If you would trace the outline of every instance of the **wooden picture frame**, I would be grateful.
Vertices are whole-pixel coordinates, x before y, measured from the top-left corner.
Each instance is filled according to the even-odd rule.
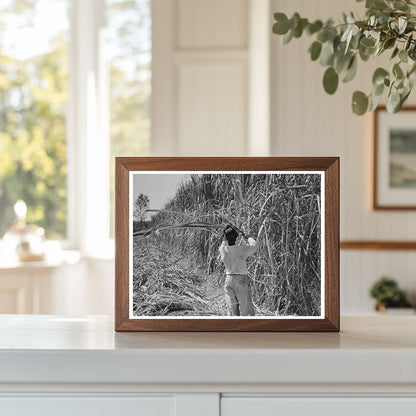
[[[339,331],[339,243],[339,157],[244,157],[240,158],[220,157],[216,158],[202,157],[153,157],[149,158],[129,157],[117,157],[116,161],[115,208],[115,331]],[[207,176],[225,184],[250,183],[253,190],[262,179],[269,196],[282,198],[289,192],[292,199],[296,198],[297,213],[286,220],[286,228],[297,222],[297,227],[293,235],[300,247],[302,239],[311,238],[314,234],[315,248],[319,244],[319,251],[315,251],[316,264],[320,264],[320,272],[316,272],[315,280],[319,276],[320,294],[319,315],[315,311],[313,316],[300,315],[297,311],[293,316],[289,315],[290,302],[284,297],[286,316],[278,315],[281,311],[280,304],[275,309],[271,308],[270,316],[162,316],[144,315],[141,304],[132,299],[144,293],[151,293],[139,273],[141,281],[137,284],[137,275],[133,283],[133,270],[138,264],[139,270],[144,270],[144,258],[148,259],[152,254],[133,256],[133,228],[139,221],[134,222],[132,200],[137,191],[133,186],[149,189],[151,193],[163,186],[148,181],[156,181],[170,180],[179,173],[186,175],[182,181],[191,190],[191,179],[208,181]],[[144,242],[151,244],[163,235],[160,230],[169,228],[159,226],[161,219],[143,218],[139,224],[146,231],[135,231],[135,237],[140,236],[139,242],[134,244],[134,249],[144,250]],[[262,243],[261,237],[266,231],[256,230],[254,236],[259,239],[258,256],[267,256],[274,248]],[[255,191],[248,191],[244,195],[240,188],[240,196],[232,194],[236,200],[242,196],[244,201],[253,200]],[[311,186],[303,183],[320,184],[316,191],[316,196],[303,190]],[[313,210],[319,220],[311,220],[308,224],[305,219],[306,212]],[[310,204],[305,212],[301,210],[299,201]],[[296,251],[299,260],[307,254],[300,249]],[[279,205],[283,210],[283,204],[272,204],[270,210],[275,215],[275,206]],[[235,228],[239,232],[248,242],[251,237],[247,237],[241,229]],[[303,270],[313,267],[306,259]],[[278,193],[278,186],[286,186],[286,191]],[[286,232],[287,248],[292,244]],[[178,215],[188,215],[188,211],[182,210]],[[159,220],[149,231],[145,228]],[[279,278],[277,270],[270,278]],[[169,196],[176,201],[178,193]],[[301,235],[299,229],[310,230]],[[292,209],[287,201],[287,213]],[[176,227],[174,218],[168,221]],[[187,244],[188,238],[182,238],[183,244]],[[152,276],[157,277],[155,270],[151,269]],[[308,277],[304,282],[312,282],[312,277]],[[134,292],[134,286],[139,287],[139,293]],[[265,214],[262,210],[255,218]],[[287,282],[286,290],[292,290]],[[229,245],[225,238],[222,244]],[[223,257],[218,256],[218,265]],[[143,211],[165,211],[147,209]],[[300,293],[307,294],[309,288]],[[244,202],[247,206],[252,207],[248,202]],[[218,228],[222,224],[213,224]],[[291,277],[296,275],[291,271]],[[166,216],[170,215],[166,209]],[[271,257],[272,263],[276,259]]]
[[[416,210],[416,169],[413,170],[412,156],[416,163],[416,116],[416,106],[409,106],[402,108],[400,112],[395,114],[388,113],[385,106],[380,106],[373,113],[373,181],[372,206],[374,210]]]

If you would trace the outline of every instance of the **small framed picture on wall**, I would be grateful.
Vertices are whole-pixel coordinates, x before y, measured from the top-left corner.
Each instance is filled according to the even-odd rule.
[[[339,159],[335,157],[318,158],[116,158],[116,273],[115,330],[120,331],[339,331]]]
[[[393,114],[388,113],[385,107],[380,107],[374,111],[373,128],[374,133],[373,144],[374,165],[373,182],[373,208],[377,210],[416,210],[416,107],[404,107],[399,113]]]

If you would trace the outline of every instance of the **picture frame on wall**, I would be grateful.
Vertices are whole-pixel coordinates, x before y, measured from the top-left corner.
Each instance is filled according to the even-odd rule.
[[[404,107],[399,113],[391,114],[383,106],[374,110],[373,120],[373,210],[416,210],[416,107]]]
[[[115,268],[115,331],[339,331],[339,157],[191,158],[161,158],[117,157],[116,161]]]

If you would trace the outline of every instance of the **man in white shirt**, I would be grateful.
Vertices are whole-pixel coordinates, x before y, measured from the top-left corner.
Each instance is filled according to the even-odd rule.
[[[256,241],[251,236],[241,235],[245,240],[245,244],[235,245],[239,233],[232,226],[228,226],[224,231],[224,239],[219,249],[221,259],[225,266],[226,271],[225,290],[225,295],[229,316],[252,316],[255,314],[251,296],[251,292],[246,259],[256,251],[257,245]]]

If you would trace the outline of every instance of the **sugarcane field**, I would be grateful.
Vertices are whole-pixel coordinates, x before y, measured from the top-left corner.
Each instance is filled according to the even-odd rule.
[[[196,173],[168,172],[153,173],[134,172],[131,190],[130,236],[132,249],[130,286],[131,296],[131,312],[134,317],[208,317],[222,318],[243,316],[280,317],[320,317],[323,305],[322,233],[323,229],[323,174],[315,172]]]

